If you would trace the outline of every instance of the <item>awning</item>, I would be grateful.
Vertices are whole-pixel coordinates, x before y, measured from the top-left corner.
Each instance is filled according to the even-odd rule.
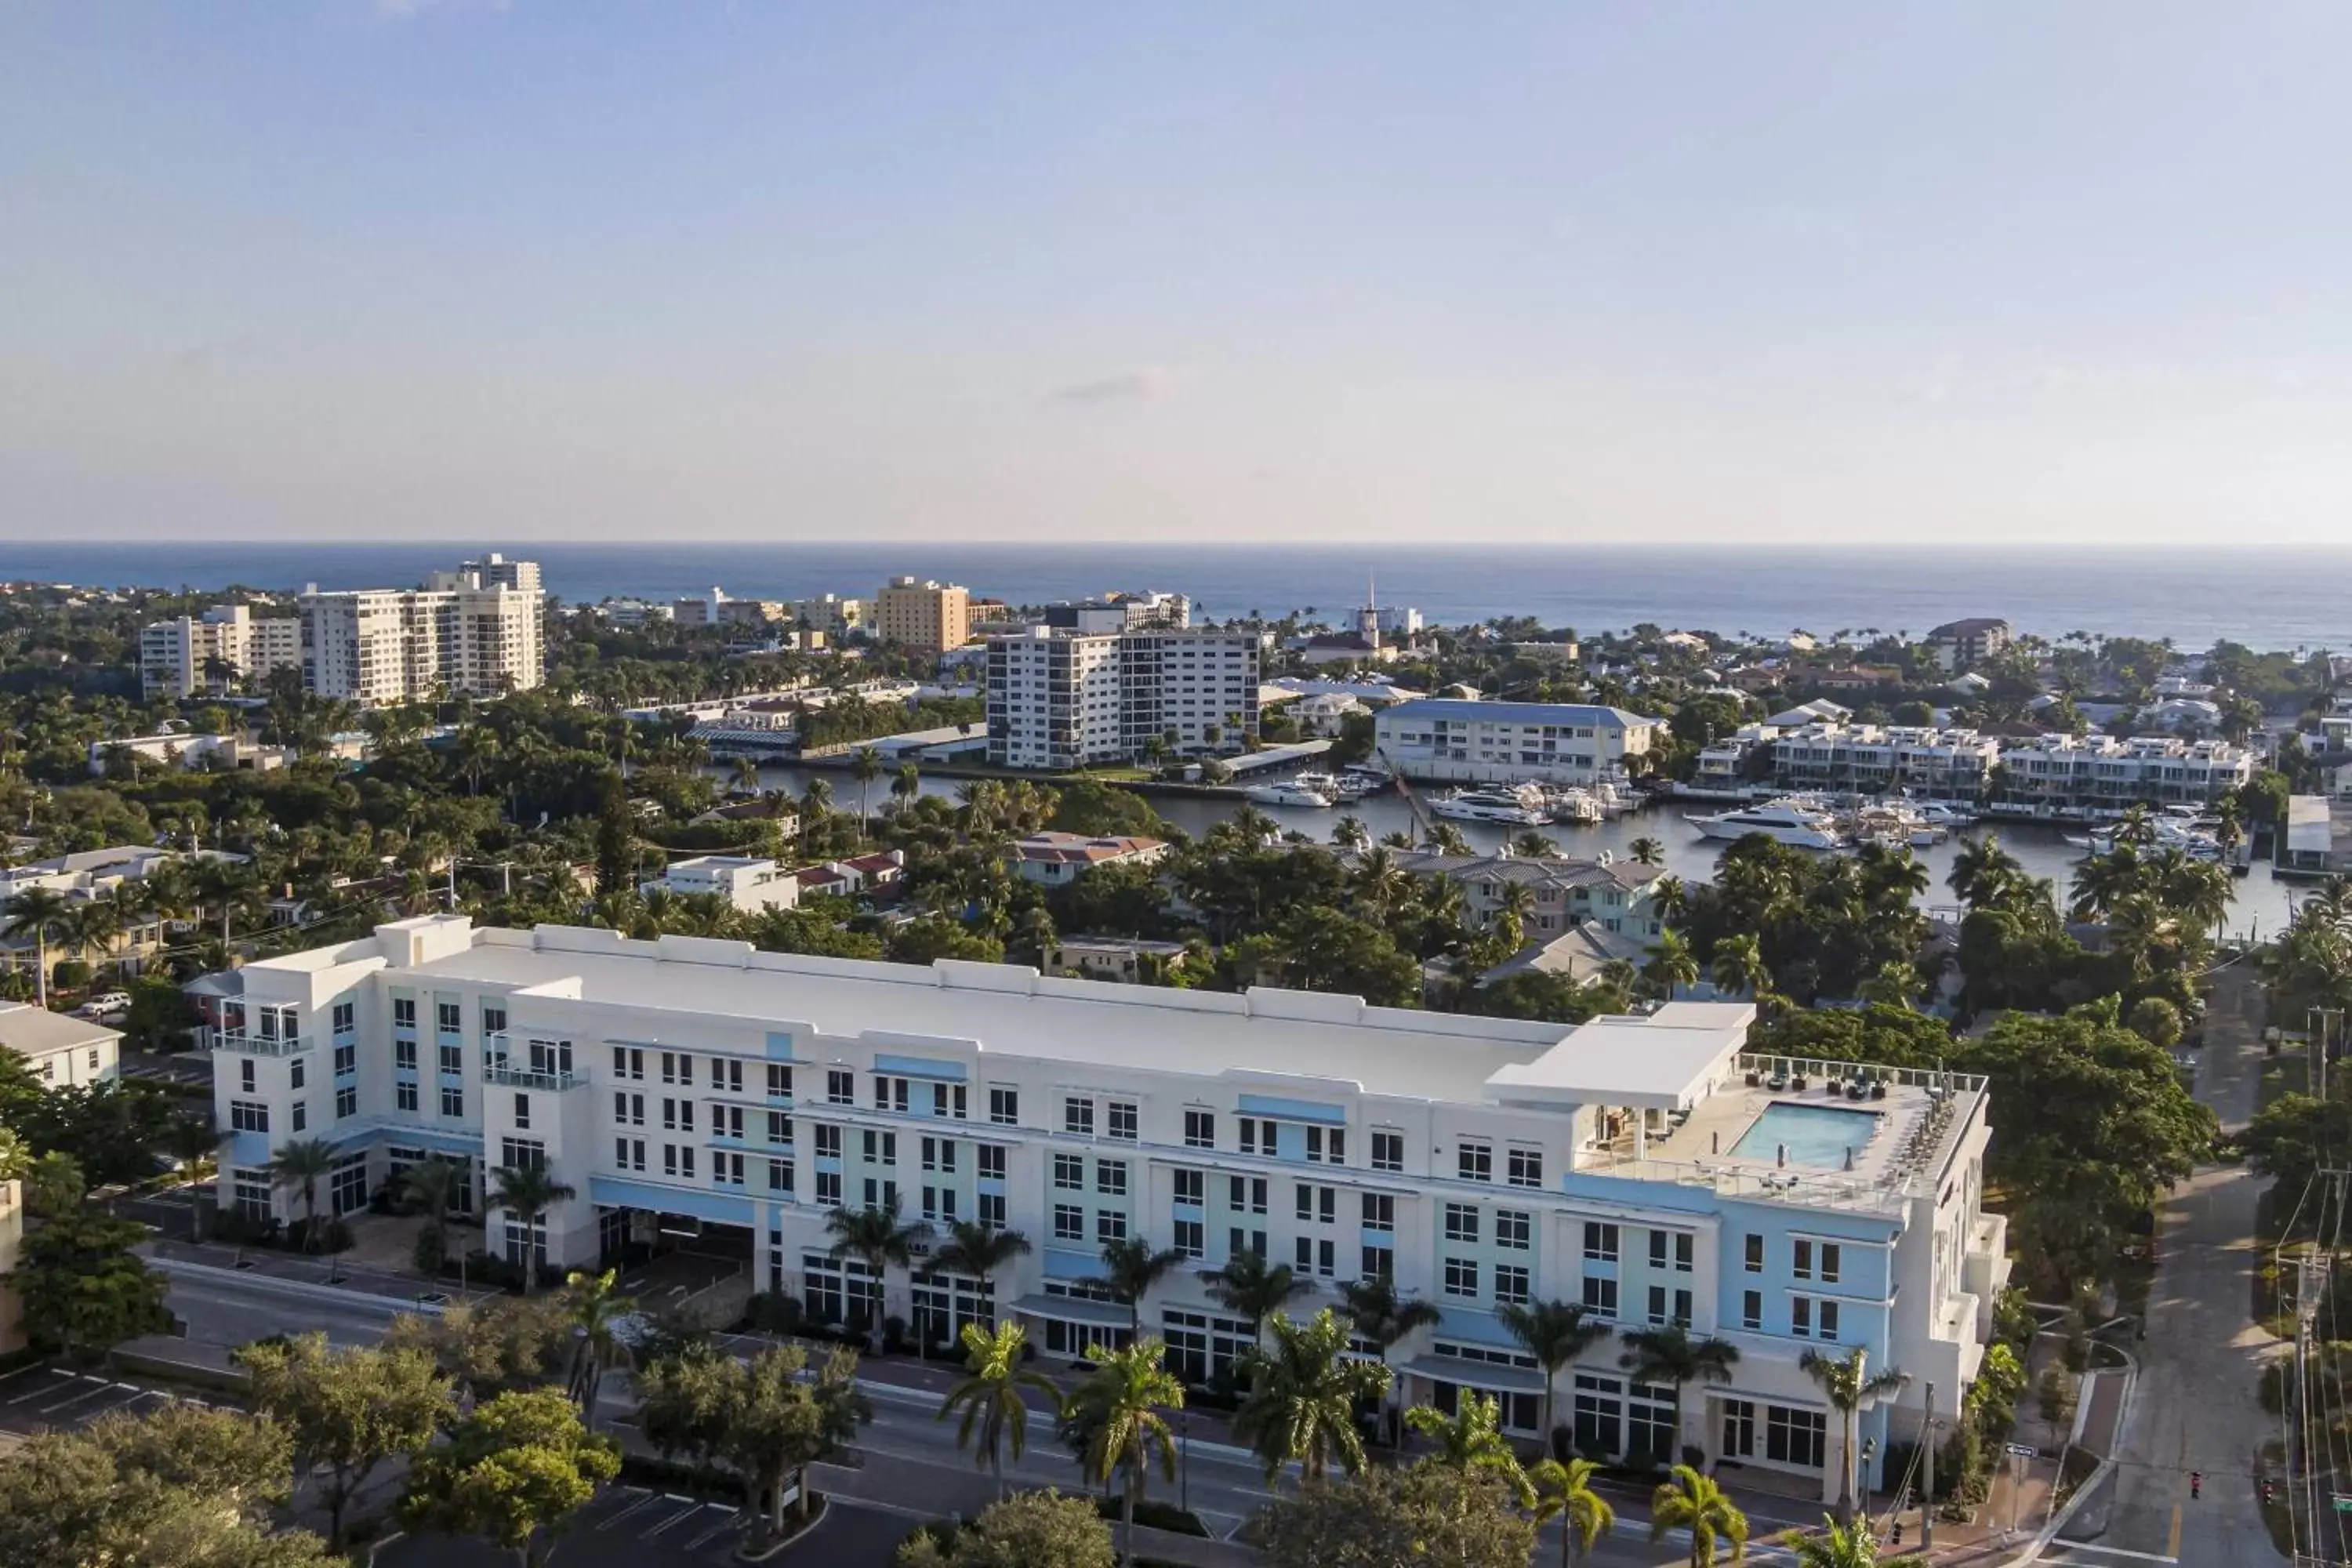
[[[1426,1353],[1404,1363],[1400,1369],[1409,1374],[1489,1392],[1536,1394],[1544,1391],[1544,1380],[1541,1372]]]
[[[1013,1311],[1020,1315],[1100,1327],[1127,1328],[1131,1324],[1129,1309],[1116,1303],[1045,1294],[1022,1296],[1013,1305]]]

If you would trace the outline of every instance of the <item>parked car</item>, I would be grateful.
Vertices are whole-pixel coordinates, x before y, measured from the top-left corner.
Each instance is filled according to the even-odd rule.
[[[131,999],[128,993],[118,990],[100,994],[90,997],[79,1007],[75,1010],[77,1015],[100,1020],[126,1014],[131,1004]]]

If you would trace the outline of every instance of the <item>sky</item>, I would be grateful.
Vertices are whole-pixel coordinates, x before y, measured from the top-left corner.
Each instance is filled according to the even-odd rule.
[[[2352,96],[2342,89],[2352,9],[2336,1],[1675,2],[783,4],[730,0],[0,0],[0,541],[117,538],[858,541],[864,539],[2193,545],[2352,541]]]

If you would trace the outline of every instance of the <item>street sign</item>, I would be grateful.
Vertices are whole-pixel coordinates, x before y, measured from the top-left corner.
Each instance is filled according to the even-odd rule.
[[[2341,1513],[2352,1513],[2352,1495],[2337,1493],[2331,1495],[2332,1505],[2335,1511]]]
[[[2038,1457],[2038,1449],[2034,1447],[2020,1444],[2011,1443],[2004,1446],[2004,1451],[2009,1457],[2023,1459],[2031,1459]]]

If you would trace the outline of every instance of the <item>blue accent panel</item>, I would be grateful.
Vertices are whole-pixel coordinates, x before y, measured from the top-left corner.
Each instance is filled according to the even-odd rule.
[[[814,1169],[820,1172],[838,1174],[842,1173],[844,1163],[843,1158],[836,1156],[816,1156],[813,1162]]]
[[[443,1070],[436,1074],[440,1087],[455,1089],[462,1089],[465,1084],[465,1076],[462,1071],[453,1072]]]
[[[771,1108],[789,1110],[794,1108],[796,1101],[795,1096],[770,1094],[765,1099],[765,1103]]]
[[[1000,1177],[980,1178],[976,1184],[977,1189],[980,1193],[994,1195],[1007,1195],[1007,1180]]]
[[[1376,1231],[1367,1228],[1360,1231],[1360,1245],[1368,1247],[1383,1247],[1393,1251],[1396,1246],[1396,1234],[1390,1231]]]
[[[1345,1126],[1349,1119],[1344,1107],[1318,1102],[1244,1094],[1237,1100],[1240,1114],[1272,1117],[1294,1121]]]
[[[1273,1126],[1276,1140],[1273,1157],[1289,1163],[1306,1163],[1305,1126],[1278,1122]]]
[[[792,1037],[789,1034],[769,1033],[765,1040],[765,1058],[772,1061],[794,1061]]]
[[[962,1062],[943,1059],[877,1054],[874,1058],[873,1070],[883,1074],[962,1082],[968,1079],[967,1068]]]
[[[1472,1307],[1442,1307],[1441,1321],[1433,1331],[1449,1340],[1521,1350],[1517,1342],[1490,1311]]]
[[[1049,1247],[1043,1251],[1043,1271],[1046,1278],[1068,1280],[1094,1278],[1100,1273],[1100,1259],[1098,1254]]]
[[[246,1168],[257,1168],[267,1165],[270,1156],[269,1135],[258,1132],[240,1132],[233,1135],[229,1141],[227,1152],[228,1163]]]
[[[1172,1217],[1184,1220],[1202,1221],[1205,1220],[1205,1209],[1203,1205],[1175,1201],[1172,1205]]]
[[[590,1179],[589,1198],[594,1204],[688,1215],[717,1223],[751,1226],[754,1222],[753,1200],[743,1196],[673,1189],[648,1184],[595,1176]]]

